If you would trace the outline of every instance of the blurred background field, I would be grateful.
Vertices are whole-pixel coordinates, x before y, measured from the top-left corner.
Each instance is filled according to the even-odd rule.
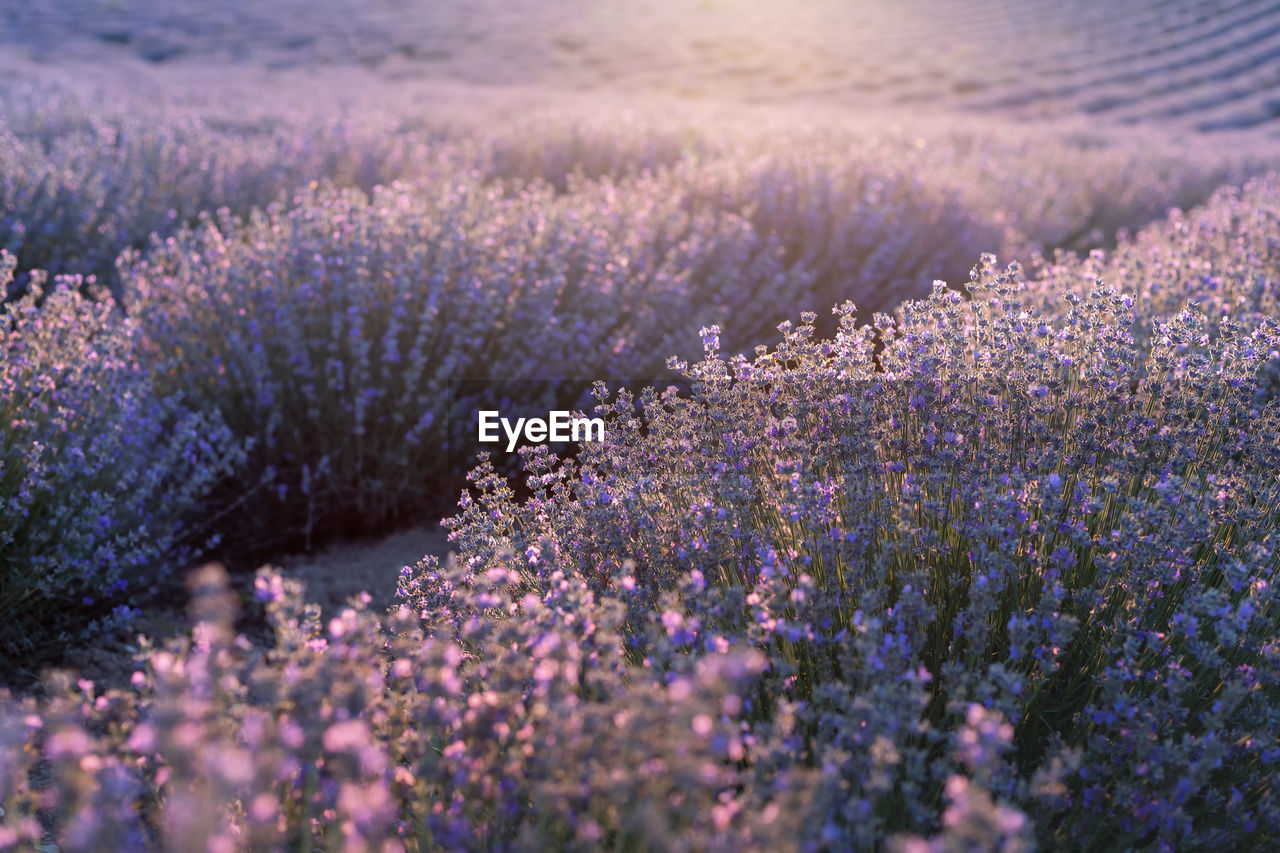
[[[1114,7],[1085,0],[947,3],[917,0],[892,4],[806,0],[783,4],[754,0],[656,0],[649,2],[562,0],[483,0],[458,5],[396,0],[209,4],[185,0],[157,4],[141,0],[64,0],[35,4],[5,3],[3,29],[18,53],[53,66],[80,60],[117,63],[131,56],[155,64],[243,64],[275,70],[357,67],[384,79],[449,81],[483,87],[521,87],[546,91],[597,91],[613,96],[662,95],[790,105],[806,102],[822,108],[888,106],[922,112],[955,107],[1028,119],[1083,115],[1110,122],[1165,124],[1180,131],[1255,128],[1274,139],[1280,12],[1267,2],[1134,2]]]

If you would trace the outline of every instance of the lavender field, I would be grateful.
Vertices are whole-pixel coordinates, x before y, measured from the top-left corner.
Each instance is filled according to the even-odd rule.
[[[1234,2],[856,2],[743,0],[207,3],[59,0],[0,9],[0,850],[79,851],[1077,851],[1280,850],[1280,3]],[[598,441],[483,443],[481,411],[600,420]]]

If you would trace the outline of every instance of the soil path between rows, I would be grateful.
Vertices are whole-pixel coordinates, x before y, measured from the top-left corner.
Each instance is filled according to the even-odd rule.
[[[450,550],[446,531],[437,523],[420,525],[380,538],[338,543],[310,554],[287,555],[271,562],[287,577],[299,579],[304,584],[304,601],[320,605],[323,618],[329,618],[347,605],[351,598],[367,591],[371,597],[369,608],[378,613],[393,605],[401,567],[414,565],[427,555],[435,555],[443,564]],[[163,596],[143,608],[142,615],[132,627],[94,638],[94,644],[70,648],[55,669],[69,670],[77,677],[92,680],[99,689],[125,686],[138,667],[139,635],[144,636],[157,648],[191,630],[186,598],[180,594]],[[270,643],[270,633],[252,599],[252,573],[238,573],[232,577],[232,587],[242,602],[241,615],[248,618],[248,634],[256,644]],[[30,689],[40,692],[43,688],[34,684],[16,685],[21,692]]]

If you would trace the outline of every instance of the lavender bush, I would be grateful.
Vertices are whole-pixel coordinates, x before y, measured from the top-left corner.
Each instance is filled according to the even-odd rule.
[[[1034,286],[1048,297],[1071,280],[1084,284],[1098,277],[1139,296],[1137,320],[1141,337],[1149,338],[1159,320],[1179,311],[1187,301],[1193,301],[1211,322],[1225,317],[1251,327],[1278,315],[1276,289],[1280,280],[1280,175],[1271,172],[1237,186],[1221,187],[1206,204],[1186,211],[1174,210],[1168,217],[1122,240],[1113,251],[1095,251],[1084,256],[1069,254],[1041,264]]]
[[[598,849],[778,849],[797,835],[813,774],[796,769],[792,785],[744,765],[744,731],[730,719],[766,661],[750,649],[728,649],[669,682],[641,676],[627,684],[622,601],[594,595],[582,581],[550,574],[542,594],[521,591],[517,573],[496,569],[479,578],[450,565],[440,576],[438,611],[419,613],[404,605],[381,621],[357,602],[322,625],[314,608],[302,607],[297,584],[268,571],[260,574],[256,588],[276,629],[276,649],[264,656],[230,633],[231,602],[211,569],[196,584],[198,624],[191,640],[152,653],[133,690],[97,693],[92,682],[64,683],[39,715],[29,703],[7,707],[0,781],[0,844],[9,848],[51,833],[66,850],[117,849]],[[22,770],[36,754],[48,761],[48,785],[34,785]]]
[[[143,246],[152,232],[168,237],[203,212],[225,207],[243,216],[318,178],[367,189],[405,175],[430,173],[446,155],[430,128],[419,133],[403,132],[395,121],[377,114],[348,118],[285,110],[259,115],[226,109],[172,107],[166,110],[132,100],[93,95],[107,105],[90,109],[83,104],[91,95],[43,85],[13,87],[2,96],[0,172],[0,245],[17,256],[21,271],[44,268],[58,273],[92,275],[114,287],[115,259],[124,249]]]
[[[291,543],[321,530],[367,531],[439,506],[440,482],[448,473],[445,440],[454,382],[500,375],[505,380],[623,375],[642,378],[662,373],[662,354],[677,348],[669,312],[708,322],[724,316],[732,298],[804,288],[804,271],[783,267],[778,246],[735,215],[690,214],[651,178],[621,188],[606,181],[560,197],[542,184],[511,194],[467,180],[426,186],[392,185],[367,197],[355,191],[304,191],[290,209],[274,207],[245,221],[218,216],[156,248],[126,272],[129,309],[145,335],[144,357],[161,386],[207,408],[251,444],[250,463],[226,501],[240,503],[236,516],[245,540],[272,531]],[[473,442],[475,425],[461,425]],[[245,526],[266,522],[260,534]],[[250,544],[280,546],[264,538]]]
[[[233,468],[238,450],[229,431],[215,419],[183,409],[180,398],[156,396],[134,350],[135,326],[119,317],[109,296],[95,301],[80,295],[81,280],[54,279],[41,309],[36,307],[43,280],[37,275],[35,291],[0,312],[0,500],[0,648],[7,676],[20,669],[31,673],[70,639],[128,619],[131,612],[125,592],[129,579],[149,581],[204,541],[192,540],[199,530],[183,526],[209,487]],[[14,269],[13,257],[0,252],[0,285],[6,284]]]
[[[668,642],[634,647],[652,667],[675,670],[727,641],[770,650],[770,666],[761,695],[800,703],[797,755],[822,768],[842,796],[813,818],[838,846],[866,846],[887,833],[937,831],[940,795],[963,793],[948,778],[964,769],[987,792],[1024,815],[1006,824],[1035,830],[1043,844],[1118,849],[1145,845],[1260,844],[1280,827],[1276,786],[1277,621],[1272,600],[1277,496],[1276,405],[1257,402],[1257,376],[1280,357],[1275,318],[1249,329],[1224,321],[1210,340],[1201,315],[1187,310],[1159,325],[1160,340],[1140,351],[1131,337],[1134,299],[1103,286],[1043,316],[1025,307],[1016,270],[997,275],[989,260],[970,283],[970,300],[944,288],[875,322],[885,349],[876,357],[869,330],[855,328],[850,306],[839,309],[841,330],[833,340],[813,340],[812,315],[756,360],[719,358],[715,330],[706,331],[708,360],[683,369],[695,385],[692,399],[657,392],[603,403],[610,439],[559,465],[536,451],[527,462],[535,499],[520,504],[487,468],[452,525],[468,564],[480,572],[511,554],[523,555],[533,575],[546,563],[612,590],[611,575],[633,560],[634,619],[661,612]],[[960,718],[981,730],[991,715],[991,735],[965,735]]]

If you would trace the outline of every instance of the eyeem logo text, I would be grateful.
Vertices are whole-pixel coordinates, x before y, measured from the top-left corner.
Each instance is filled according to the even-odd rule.
[[[507,439],[507,452],[513,452],[522,436],[530,443],[581,441],[603,441],[605,424],[602,418],[574,418],[570,412],[561,410],[550,411],[547,418],[517,418],[514,424],[507,418],[501,417],[497,410],[479,410],[478,441],[482,443],[495,443],[501,440],[498,430],[500,426]]]

